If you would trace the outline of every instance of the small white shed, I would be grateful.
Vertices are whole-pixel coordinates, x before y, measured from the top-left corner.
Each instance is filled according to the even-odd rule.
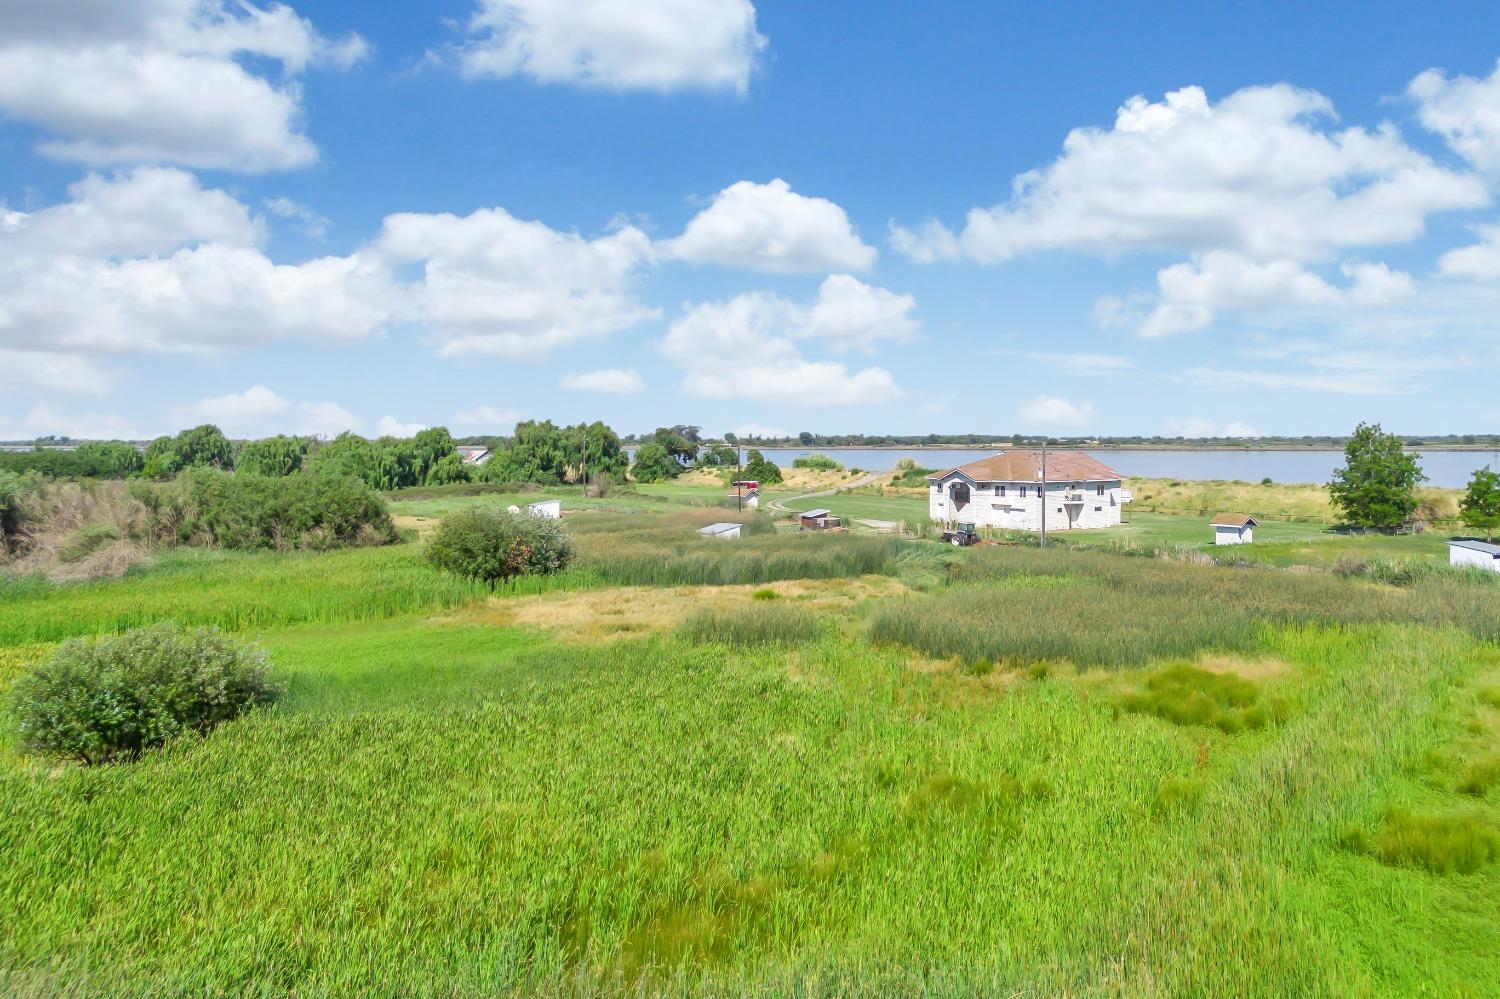
[[[1457,567],[1476,567],[1500,572],[1500,545],[1469,538],[1454,538],[1447,542],[1449,550],[1449,565]]]
[[[553,499],[532,502],[527,505],[527,512],[532,516],[547,519],[561,519],[561,500]]]
[[[1222,513],[1211,519],[1211,526],[1214,532],[1214,544],[1219,545],[1235,545],[1253,543],[1253,528],[1259,524],[1251,515],[1236,513]]]
[[[698,534],[704,537],[723,539],[736,539],[740,537],[742,525],[738,523],[726,522],[721,522],[708,525],[699,529]]]

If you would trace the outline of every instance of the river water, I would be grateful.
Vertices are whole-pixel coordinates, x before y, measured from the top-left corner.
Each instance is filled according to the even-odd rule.
[[[1129,450],[1100,448],[1085,452],[1129,477],[1238,480],[1258,482],[1267,477],[1278,483],[1326,483],[1343,461],[1343,451],[1284,450]],[[901,458],[911,458],[919,467],[944,469],[976,460],[994,451],[981,449],[819,448],[760,448],[767,459],[785,468],[796,458],[815,453],[824,453],[848,467],[880,472],[893,468]],[[1474,470],[1485,466],[1500,470],[1500,455],[1489,451],[1416,451],[1431,486],[1459,488],[1466,485]]]

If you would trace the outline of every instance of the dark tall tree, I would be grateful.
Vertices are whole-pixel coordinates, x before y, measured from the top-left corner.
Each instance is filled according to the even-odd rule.
[[[698,451],[698,428],[685,426],[657,428],[650,440],[663,446],[680,467],[687,467],[696,459]]]
[[[1417,506],[1416,487],[1425,477],[1415,456],[1405,453],[1401,439],[1395,435],[1383,433],[1379,424],[1361,423],[1345,447],[1345,466],[1335,470],[1329,489],[1332,502],[1341,512],[1345,523],[1357,527],[1391,529],[1407,521]]]

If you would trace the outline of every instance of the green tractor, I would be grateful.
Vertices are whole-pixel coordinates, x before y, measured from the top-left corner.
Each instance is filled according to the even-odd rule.
[[[955,530],[942,532],[940,540],[956,547],[962,547],[971,546],[979,542],[980,538],[976,531],[976,525],[972,523],[958,523]]]

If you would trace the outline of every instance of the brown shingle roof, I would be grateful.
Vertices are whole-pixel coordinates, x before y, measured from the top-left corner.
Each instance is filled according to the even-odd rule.
[[[938,480],[954,472],[960,472],[977,481],[1026,482],[1039,481],[1041,471],[1041,451],[1025,449],[1011,449],[931,475],[928,480]],[[1049,450],[1047,456],[1047,482],[1121,480],[1124,476],[1089,455],[1079,452]]]
[[[1231,527],[1258,526],[1258,522],[1251,515],[1240,513],[1220,513],[1211,520],[1211,526],[1227,526]]]

